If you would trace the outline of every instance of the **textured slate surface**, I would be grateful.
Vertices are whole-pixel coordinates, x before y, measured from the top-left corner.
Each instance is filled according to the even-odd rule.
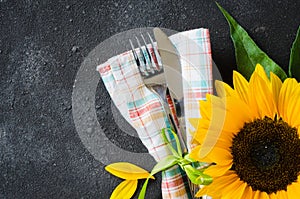
[[[201,27],[210,28],[213,57],[225,81],[231,82],[231,75],[235,65],[233,47],[229,37],[229,31],[226,21],[211,0],[195,1],[111,1],[40,1],[26,0],[20,1],[0,0],[0,147],[0,198],[108,198],[114,187],[121,181],[105,172],[102,157],[109,157],[110,151],[103,149],[95,155],[84,143],[75,126],[72,114],[72,92],[77,73],[85,59],[94,48],[113,35],[134,28],[158,26],[178,31]],[[280,65],[287,69],[290,48],[300,21],[300,4],[298,0],[276,1],[231,1],[219,0],[220,4],[236,17],[258,44],[264,50]],[[123,121],[119,121],[125,129],[121,129],[111,121],[119,114],[111,103],[108,95],[104,88],[103,83],[99,80],[94,98],[97,120],[106,136],[106,139],[124,150],[134,152],[146,152],[145,148],[134,135],[123,133],[134,131]],[[160,175],[158,179],[150,184],[148,198],[160,198],[159,188]],[[95,131],[87,129],[87,134]],[[95,64],[99,63],[104,60],[96,60]]]

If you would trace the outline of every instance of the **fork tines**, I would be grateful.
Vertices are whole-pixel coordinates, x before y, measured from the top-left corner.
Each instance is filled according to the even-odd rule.
[[[154,43],[152,38],[149,33],[146,34],[148,35],[150,42],[148,45],[142,33],[140,36],[141,37],[143,42],[143,46],[142,46],[140,41],[137,36],[136,38],[135,36],[136,40],[138,47],[139,48],[135,48],[133,44],[132,40],[128,39],[131,46],[133,55],[136,63],[142,76],[146,78],[151,77],[158,74],[163,72],[162,67],[161,60],[157,49],[155,44]]]

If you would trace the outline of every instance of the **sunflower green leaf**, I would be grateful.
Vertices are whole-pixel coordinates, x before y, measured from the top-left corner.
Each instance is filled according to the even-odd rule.
[[[299,83],[300,79],[300,27],[299,25],[296,37],[291,49],[289,65],[289,75],[292,77],[296,78]]]
[[[267,54],[260,49],[248,34],[243,27],[239,25],[235,19],[223,8],[217,3],[216,3],[220,10],[223,14],[227,21],[230,27],[230,32],[231,36],[235,49],[235,54],[237,65],[238,70],[245,78],[249,80],[252,73],[254,72],[256,64],[259,63],[264,66],[264,68],[268,76],[270,76],[270,72],[272,72],[278,76],[282,80],[286,79],[287,76],[283,69],[278,65],[270,58],[269,58]]]

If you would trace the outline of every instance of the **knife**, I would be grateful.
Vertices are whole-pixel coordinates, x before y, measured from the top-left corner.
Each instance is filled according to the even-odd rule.
[[[178,136],[180,140],[183,151],[187,152],[186,142],[184,134],[185,130],[184,129],[185,125],[180,123],[178,119],[174,104],[174,99],[182,100],[184,95],[183,92],[183,82],[181,68],[180,58],[177,50],[166,34],[162,30],[158,28],[154,28],[154,36],[157,43],[158,49],[161,59],[162,64],[163,66],[165,79],[167,84],[167,91],[166,96],[172,115],[173,121],[170,121],[175,124],[175,126]],[[184,123],[184,119],[180,121]]]

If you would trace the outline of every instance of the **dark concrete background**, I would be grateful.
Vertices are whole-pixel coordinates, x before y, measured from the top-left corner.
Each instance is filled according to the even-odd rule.
[[[105,172],[104,165],[93,157],[82,143],[76,131],[72,117],[72,91],[76,73],[84,59],[98,44],[117,33],[134,28],[143,27],[153,27],[157,26],[180,31],[201,27],[210,28],[213,57],[225,81],[230,82],[232,71],[235,67],[234,53],[226,21],[218,10],[214,2],[209,0],[197,1],[140,1],[136,0],[124,1],[66,1],[0,0],[0,103],[0,198],[108,198],[114,187],[121,181]],[[220,0],[219,3],[233,15],[243,25],[258,44],[264,50],[279,64],[287,71],[290,48],[300,22],[300,4],[299,0],[275,1],[268,0],[230,1]],[[105,129],[107,137],[122,148],[134,151],[146,152],[141,143],[135,139],[129,139],[127,135],[114,134],[118,129],[110,125],[109,120],[112,111],[109,97],[105,90],[101,81],[99,81],[96,98],[96,106],[98,119]],[[160,198],[159,186],[160,180],[159,174],[157,181],[150,184],[148,198]]]

